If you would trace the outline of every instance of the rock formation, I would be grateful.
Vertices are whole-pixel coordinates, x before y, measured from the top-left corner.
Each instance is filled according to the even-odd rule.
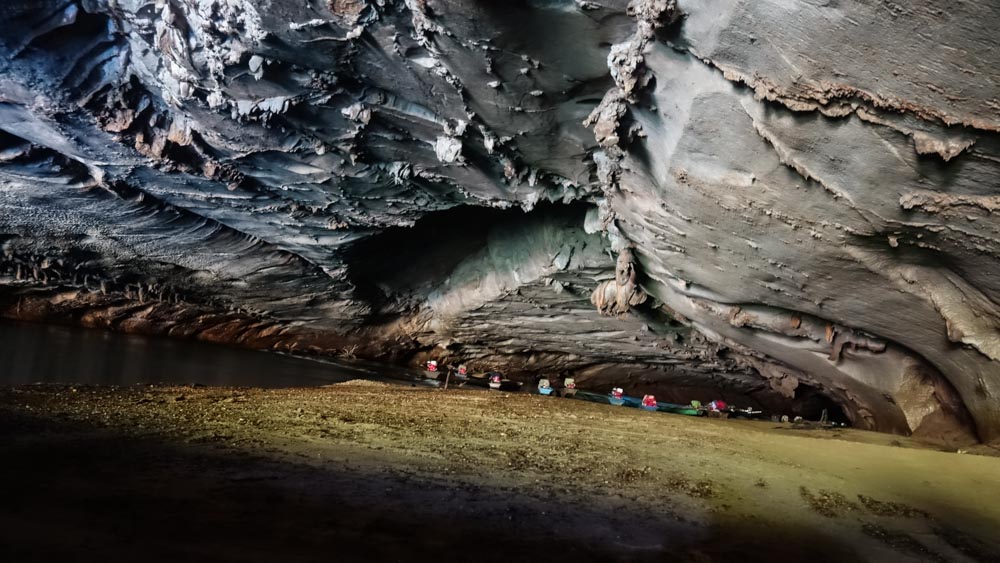
[[[997,212],[1000,208],[1000,67],[994,32],[1000,19],[990,2],[779,0],[9,0],[0,5],[0,301],[3,315],[294,350],[408,361],[434,356],[527,373],[573,373],[581,383],[636,379],[683,387],[729,390],[762,402],[824,396],[861,428],[991,441],[1000,438],[1000,271]]]

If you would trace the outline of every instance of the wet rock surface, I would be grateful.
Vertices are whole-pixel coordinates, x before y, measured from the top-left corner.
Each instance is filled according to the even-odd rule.
[[[580,383],[643,380],[730,392],[764,405],[823,395],[859,427],[966,442],[1000,437],[996,181],[1000,154],[996,12],[988,2],[943,3],[620,0],[537,2],[376,1],[48,0],[5,2],[0,11],[0,301],[3,315],[294,351],[417,362],[430,357],[523,374],[574,375]]]

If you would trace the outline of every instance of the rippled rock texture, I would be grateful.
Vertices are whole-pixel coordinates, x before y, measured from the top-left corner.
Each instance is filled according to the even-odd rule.
[[[0,267],[3,314],[278,348],[415,361],[430,357],[528,373],[574,374],[584,383],[666,384],[673,389],[721,389],[768,405],[786,399],[835,403],[857,426],[893,432],[992,440],[1000,437],[999,260],[1000,64],[995,33],[1000,19],[990,2],[835,0],[495,0],[11,0],[0,6]]]

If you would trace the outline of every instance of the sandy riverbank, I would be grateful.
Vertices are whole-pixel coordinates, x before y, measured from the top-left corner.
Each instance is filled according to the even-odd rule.
[[[528,395],[393,387],[371,382],[352,382],[323,388],[270,390],[174,387],[24,387],[0,391],[0,556],[7,561],[211,560],[216,561],[660,561],[668,554],[680,561],[1000,561],[1000,458],[942,452],[904,438],[845,430],[796,430],[771,423],[707,420]]]

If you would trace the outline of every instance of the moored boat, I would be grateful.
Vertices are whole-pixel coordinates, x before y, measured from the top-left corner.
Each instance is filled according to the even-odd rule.
[[[675,404],[658,402],[656,410],[660,412],[665,412],[690,416],[702,416],[703,412],[702,410],[695,408],[690,405],[679,405]]]
[[[594,402],[602,404],[609,404],[610,396],[608,395],[601,394],[578,390],[574,398],[591,402]]]
[[[618,406],[624,405],[624,390],[620,387],[614,387],[609,395],[608,402],[613,405]]]
[[[547,396],[551,395],[554,391],[548,378],[542,377],[538,382],[537,387],[539,394]]]
[[[563,397],[570,398],[574,397],[577,392],[575,381],[575,378],[565,378],[563,383],[563,387],[558,393]]]
[[[576,394],[575,398],[587,401],[618,406],[624,406],[644,409],[650,411],[664,412],[689,416],[705,416],[704,410],[696,408],[691,405],[683,405],[661,402],[657,402],[653,405],[643,406],[642,399],[628,396],[615,397],[614,394],[601,394],[578,390]]]
[[[640,403],[640,407],[645,410],[650,411],[656,411],[659,407],[654,395],[647,394],[643,396],[643,397]]]
[[[506,379],[498,372],[491,372],[487,374],[487,386],[492,390],[519,391],[522,386],[521,382]]]

